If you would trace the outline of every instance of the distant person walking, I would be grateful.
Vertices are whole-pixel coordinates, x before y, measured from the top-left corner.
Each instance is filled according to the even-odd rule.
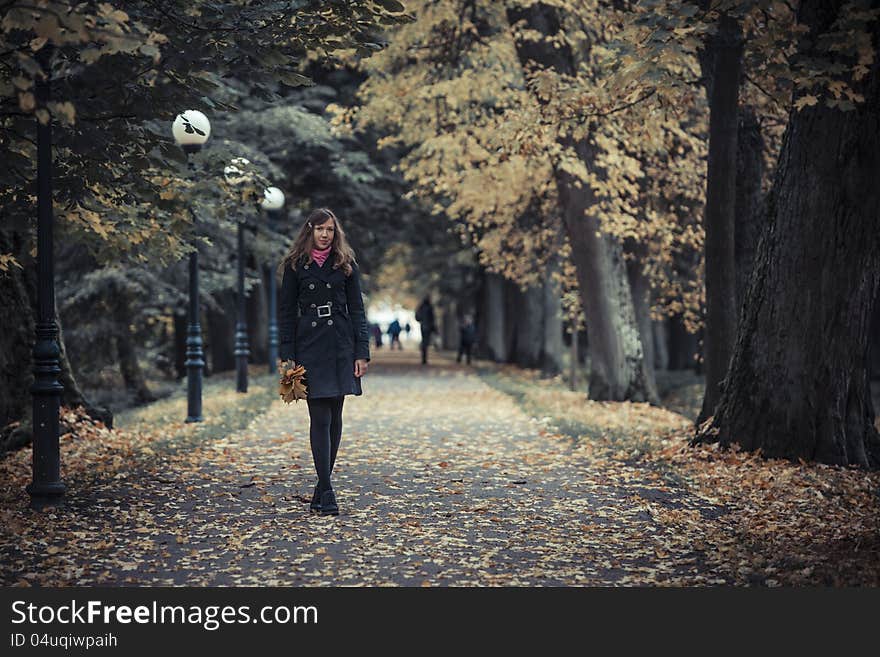
[[[436,329],[435,317],[433,307],[430,301],[429,295],[426,295],[416,311],[414,319],[420,323],[421,337],[422,337],[421,346],[422,364],[427,364],[427,356],[432,334]]]
[[[389,325],[387,332],[390,338],[390,344],[389,349],[394,350],[395,343],[397,346],[398,350],[402,350],[402,345],[399,337],[402,330],[399,321],[396,317]]]
[[[375,345],[377,349],[381,349],[382,345],[382,331],[378,323],[373,323],[371,326],[371,331],[374,339]]]
[[[476,338],[476,328],[471,315],[466,314],[460,327],[459,334],[459,347],[456,361],[460,363],[463,355],[466,355],[466,364],[471,365],[471,350]]]

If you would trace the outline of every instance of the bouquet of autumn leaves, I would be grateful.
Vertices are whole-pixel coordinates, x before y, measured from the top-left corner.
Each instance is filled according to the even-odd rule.
[[[281,363],[281,375],[279,383],[279,393],[285,403],[289,403],[303,399],[307,399],[307,388],[304,382],[304,378],[306,371],[302,365],[296,365],[290,361],[285,361]]]

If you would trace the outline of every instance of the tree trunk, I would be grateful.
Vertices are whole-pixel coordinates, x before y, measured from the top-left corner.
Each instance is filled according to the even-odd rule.
[[[0,231],[0,252],[16,254],[25,269],[14,267],[0,277],[0,303],[4,311],[4,320],[0,337],[0,419],[0,452],[29,445],[32,439],[32,397],[30,390],[33,380],[33,345],[35,337],[34,314],[36,299],[36,268],[27,255],[26,246],[19,234]],[[62,403],[69,407],[83,406],[90,417],[101,421],[110,429],[113,424],[113,415],[108,409],[92,405],[79,388],[67,356],[60,316],[56,309],[56,320],[59,329],[60,367],[59,380],[64,387]]]
[[[524,303],[522,292],[516,284],[505,278],[503,282],[504,292],[504,309],[505,323],[503,355],[502,362],[515,362],[518,345],[518,339],[519,335],[518,326]]]
[[[659,395],[657,389],[654,362],[655,358],[653,329],[650,314],[650,284],[648,278],[644,273],[642,262],[636,258],[627,263],[628,278],[632,294],[634,311],[641,341],[644,349],[644,367],[647,401],[655,405],[659,405]]]
[[[206,322],[202,324],[203,330],[206,334],[205,354],[210,354],[211,372],[218,372],[227,371],[235,369],[234,343],[235,320],[237,311],[235,293],[229,289],[213,294],[220,310],[205,308]]]
[[[592,211],[595,201],[591,188],[553,163],[564,227],[570,242],[589,334],[591,364],[589,394],[591,398],[599,400],[625,400],[644,401],[650,397],[644,365],[644,358],[620,244],[617,239],[601,232],[599,220]],[[516,39],[516,48],[523,69],[528,70],[536,65],[552,69],[561,74],[575,75],[578,64],[569,46],[550,43],[546,39],[539,41]],[[509,7],[506,14],[511,27],[523,20],[526,28],[535,30],[547,37],[559,36],[561,21],[557,7],[537,3],[526,7]],[[567,135],[560,135],[556,141],[566,150],[573,150],[589,170],[595,170],[595,148],[586,140],[576,141]]]
[[[268,363],[268,310],[266,284],[261,283],[252,287],[246,302],[250,357],[248,362],[255,363]]]
[[[117,317],[117,331],[115,340],[121,373],[127,390],[133,394],[134,400],[137,404],[144,404],[157,400],[154,394],[150,391],[138,360],[133,337],[129,328],[130,324],[127,317],[123,315]]]
[[[578,373],[580,369],[578,342],[578,332],[574,330],[571,335],[570,348],[569,377],[569,390],[574,391],[577,389],[578,381]]]
[[[704,400],[698,423],[713,414],[721,393],[721,386],[727,370],[735,338],[737,315],[734,235],[735,228],[739,81],[742,58],[742,44],[739,24],[735,18],[722,13],[717,33],[710,41],[709,48],[712,52],[712,74],[709,89],[710,102],[709,143],[704,222],[705,238],[705,251],[706,317],[704,339],[704,357],[706,380]]]
[[[672,369],[670,366],[669,341],[669,334],[667,326],[667,321],[665,319],[658,321],[652,321],[652,328],[654,341],[655,361],[654,359],[655,370],[667,370]]]
[[[543,318],[543,341],[541,355],[541,368],[544,375],[553,376],[561,372],[563,364],[563,354],[564,350],[563,337],[562,308],[561,292],[559,282],[554,278],[554,274],[559,268],[559,264],[554,257],[548,264],[548,276],[544,279],[542,312]]]
[[[696,370],[699,351],[697,336],[687,331],[681,315],[676,315],[668,319],[669,337],[669,370]]]
[[[504,350],[505,320],[504,289],[504,280],[500,275],[487,272],[485,279],[485,310],[483,322],[485,326],[485,341],[489,358],[496,362],[502,362],[507,358]]]
[[[174,326],[174,362],[178,380],[184,379],[187,375],[186,360],[187,317],[185,313],[174,312],[173,318]]]
[[[766,226],[757,253],[727,383],[711,427],[705,425],[696,440],[719,440],[724,446],[736,442],[746,450],[761,449],[764,456],[815,460],[836,465],[880,466],[880,439],[874,427],[874,414],[865,369],[869,322],[880,279],[880,126],[877,109],[880,104],[880,60],[875,59],[863,84],[865,101],[848,113],[829,108],[821,102],[791,115],[769,201]],[[830,27],[841,4],[805,0],[800,7],[805,22],[815,34]],[[874,22],[875,44],[880,27]]]
[[[529,287],[525,291],[517,290],[522,301],[519,305],[514,315],[517,336],[514,357],[515,362],[522,367],[537,368],[541,367],[541,354],[543,343],[543,285]]]
[[[761,216],[763,211],[761,186],[764,174],[764,142],[757,116],[753,107],[741,106],[737,142],[736,200],[735,207],[735,257],[737,316],[745,298],[745,292],[751,274],[760,231],[763,221]]]
[[[456,350],[458,346],[457,341],[457,331],[458,323],[455,308],[449,303],[443,305],[440,311],[440,332],[441,348],[444,350]]]
[[[877,299],[874,300],[872,318],[869,326],[869,354],[867,367],[869,374],[869,380],[875,380],[880,379],[880,304]]]
[[[0,305],[3,309],[2,331],[0,331],[0,402],[0,452],[28,444],[32,438],[31,417],[32,352],[35,335],[33,306],[31,300],[35,286],[35,267],[25,259],[26,252],[19,235],[0,230],[0,253],[10,253],[16,256],[25,268],[11,267],[8,272],[0,274]]]
[[[109,408],[93,405],[79,387],[67,354],[61,318],[57,308],[57,301],[55,315],[58,328],[58,338],[60,353],[59,357],[61,372],[59,376],[59,382],[63,385],[62,400],[63,405],[74,408],[81,405],[90,417],[101,422],[108,428],[113,428],[113,413]]]

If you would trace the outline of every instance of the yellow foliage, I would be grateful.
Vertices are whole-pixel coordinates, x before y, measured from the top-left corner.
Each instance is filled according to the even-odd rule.
[[[504,3],[478,0],[466,12],[458,1],[414,0],[406,5],[417,19],[392,31],[388,48],[362,63],[369,75],[357,94],[362,103],[354,110],[333,109],[334,122],[341,130],[373,126],[383,133],[379,146],[403,147],[406,153],[398,166],[416,198],[422,199],[443,220],[453,221],[464,243],[477,247],[482,265],[522,284],[534,279],[549,256],[567,246],[558,207],[555,175],[564,170],[591,192],[591,213],[598,218],[603,232],[644,245],[644,267],[656,290],[657,312],[679,312],[684,306],[694,322],[699,321],[702,283],[691,278],[693,268],[676,269],[682,260],[692,260],[702,241],[701,215],[705,167],[705,98],[688,85],[669,86],[655,91],[647,103],[643,74],[657,65],[682,77],[700,75],[695,53],[679,49],[648,63],[634,57],[620,61],[604,42],[625,37],[628,24],[623,13],[607,2],[555,0],[567,20],[552,45],[581,54],[577,76],[562,76],[551,70],[523,71],[513,39],[538,40],[542,35],[508,25]],[[573,268],[564,267],[560,275],[566,308],[574,318],[581,310],[570,302],[577,285]],[[567,140],[586,140],[596,156],[588,161],[561,144]],[[684,30],[679,37],[698,39],[697,30]]]

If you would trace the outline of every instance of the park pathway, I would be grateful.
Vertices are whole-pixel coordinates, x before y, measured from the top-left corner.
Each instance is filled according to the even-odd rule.
[[[77,534],[79,551],[68,533],[57,575],[43,583],[94,585],[401,585],[405,586],[695,584],[727,581],[707,567],[694,531],[685,538],[663,521],[663,513],[686,514],[696,528],[719,511],[663,481],[661,475],[611,459],[595,461],[571,438],[547,432],[539,420],[526,415],[513,398],[493,388],[472,370],[438,354],[428,367],[421,366],[414,351],[392,353],[378,352],[363,383],[364,396],[345,398],[343,438],[334,479],[341,513],[337,518],[309,514],[308,505],[315,479],[308,443],[308,417],[306,403],[284,405],[279,399],[244,431],[202,442],[199,448],[161,457],[153,473],[136,473],[94,489],[89,508],[101,520]]]

